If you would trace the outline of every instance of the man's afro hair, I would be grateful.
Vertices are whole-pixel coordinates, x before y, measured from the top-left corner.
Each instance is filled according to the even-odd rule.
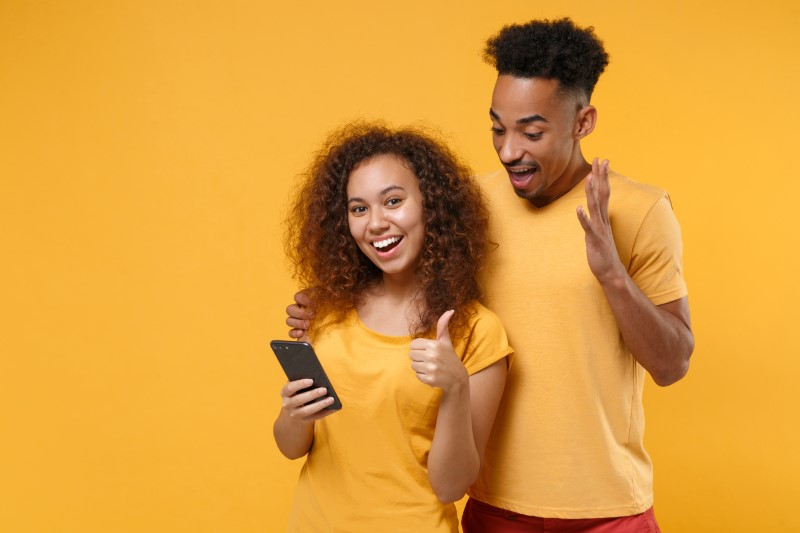
[[[608,64],[609,58],[603,47],[603,43],[595,35],[592,27],[582,28],[575,25],[571,19],[565,18],[557,20],[536,20],[523,24],[517,24],[506,26],[498,33],[487,41],[483,59],[495,66],[500,75],[509,75],[520,78],[531,78],[538,77],[558,80],[562,89],[568,91],[578,89],[584,91],[587,97],[591,97],[595,85],[600,75]]]

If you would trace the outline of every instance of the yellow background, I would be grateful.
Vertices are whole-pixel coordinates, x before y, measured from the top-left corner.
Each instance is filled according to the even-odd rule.
[[[280,224],[290,188],[328,129],[354,117],[383,117],[395,124],[421,121],[437,125],[479,173],[496,168],[487,115],[494,73],[481,59],[482,42],[506,23],[566,15],[597,29],[613,59],[596,90],[599,126],[585,144],[585,155],[608,157],[617,171],[669,189],[684,232],[685,260],[697,346],[688,378],[667,389],[646,385],[647,444],[655,463],[656,512],[665,532],[797,531],[800,433],[797,422],[800,349],[795,309],[800,295],[798,248],[798,86],[800,82],[800,12],[797,1],[553,2],[375,2],[0,0],[0,532],[280,532],[300,463],[283,460],[272,441],[271,428],[284,378],[266,343],[285,336],[284,309],[295,289],[282,253]]]

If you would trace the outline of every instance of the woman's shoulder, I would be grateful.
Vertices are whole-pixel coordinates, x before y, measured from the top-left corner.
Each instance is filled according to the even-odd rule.
[[[470,374],[475,372],[504,357],[510,357],[513,352],[508,340],[506,332],[498,315],[477,301],[470,304],[468,322],[465,334],[459,338],[454,340],[454,347],[461,357]]]
[[[465,334],[462,336],[467,340],[467,344],[472,344],[480,340],[487,340],[491,339],[500,344],[508,344],[507,335],[501,319],[497,314],[483,305],[479,302],[475,301],[469,305],[467,322]]]

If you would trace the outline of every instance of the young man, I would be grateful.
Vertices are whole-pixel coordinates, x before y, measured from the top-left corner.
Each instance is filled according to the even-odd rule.
[[[505,169],[485,179],[484,187],[492,207],[494,240],[500,244],[485,275],[486,304],[502,318],[516,353],[478,482],[472,487],[462,521],[465,533],[515,531],[658,531],[652,509],[652,465],[643,447],[644,419],[642,397],[645,370],[663,387],[684,377],[693,348],[686,287],[682,275],[680,231],[666,192],[640,184],[609,170],[607,161],[589,163],[583,156],[579,142],[593,131],[598,115],[589,98],[609,58],[591,28],[579,28],[567,19],[508,26],[487,42],[485,57],[499,70],[490,108],[494,146]],[[299,293],[297,304],[287,308],[289,327],[303,329],[309,300]],[[289,335],[300,336],[302,329],[294,329]]]
[[[693,348],[686,287],[682,277],[680,232],[667,193],[608,171],[608,161],[587,163],[579,142],[593,131],[598,113],[589,103],[593,89],[609,58],[591,28],[580,29],[567,19],[506,27],[488,42],[484,56],[499,70],[490,108],[494,146],[506,171],[491,176],[484,185],[490,199],[498,249],[486,275],[487,305],[502,318],[517,354],[478,482],[473,487],[463,521],[465,532],[505,531],[508,524],[529,524],[530,530],[547,521],[547,530],[592,531],[592,527],[606,527],[601,531],[652,531],[656,527],[652,511],[652,466],[643,446],[644,415],[641,402],[645,370],[663,387],[685,376]]]

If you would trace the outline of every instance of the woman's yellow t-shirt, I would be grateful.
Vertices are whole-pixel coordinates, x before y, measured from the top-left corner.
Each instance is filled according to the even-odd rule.
[[[444,504],[439,501],[429,483],[426,464],[434,433],[441,391],[420,382],[411,368],[409,353],[411,336],[395,337],[383,335],[366,328],[352,311],[345,321],[324,329],[315,340],[314,347],[343,405],[342,410],[315,423],[314,442],[301,472],[289,517],[289,532],[373,532],[377,531],[458,532],[457,514],[453,504]],[[470,376],[512,353],[498,316],[476,303],[466,336],[452,341]]]

